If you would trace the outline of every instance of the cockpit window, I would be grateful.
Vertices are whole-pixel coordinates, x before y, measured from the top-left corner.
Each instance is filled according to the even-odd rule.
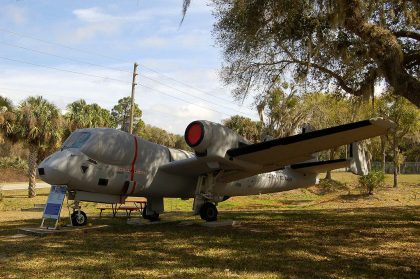
[[[73,148],[78,148],[82,147],[85,142],[89,139],[91,134],[88,132],[76,132],[78,133],[73,133],[64,143],[62,147],[62,149]]]

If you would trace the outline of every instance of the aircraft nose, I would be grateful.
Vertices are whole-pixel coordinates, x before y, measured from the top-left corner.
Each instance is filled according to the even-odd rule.
[[[67,184],[70,180],[68,176],[68,157],[71,155],[65,151],[59,151],[48,157],[38,165],[38,173],[41,179],[46,182],[50,184],[54,184],[61,185]]]

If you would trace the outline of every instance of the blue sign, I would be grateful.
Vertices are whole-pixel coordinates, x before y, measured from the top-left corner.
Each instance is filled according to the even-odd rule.
[[[43,217],[45,219],[54,219],[58,220],[60,215],[61,210],[63,201],[64,201],[65,195],[67,191],[67,186],[63,185],[53,185],[52,184],[51,189],[44,212]]]

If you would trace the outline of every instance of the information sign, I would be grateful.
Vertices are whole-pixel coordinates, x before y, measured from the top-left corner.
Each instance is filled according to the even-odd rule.
[[[43,216],[43,220],[41,226],[42,227],[45,219],[54,219],[58,221],[59,220],[63,202],[67,191],[67,186],[65,185],[52,185],[51,188],[50,193],[48,197],[47,203],[44,210]]]

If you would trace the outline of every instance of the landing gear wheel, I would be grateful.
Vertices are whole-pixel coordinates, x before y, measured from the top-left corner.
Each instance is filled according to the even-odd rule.
[[[208,222],[212,221],[216,221],[217,219],[218,212],[216,207],[213,203],[207,202],[205,203],[204,203],[200,209],[200,217]]]
[[[87,218],[86,214],[82,211],[80,211],[80,214],[76,209],[71,215],[71,219],[73,227],[74,226],[85,226],[87,223]]]
[[[158,213],[154,211],[153,210],[153,214],[150,215],[146,214],[147,210],[147,206],[143,208],[142,215],[143,218],[152,221],[150,222],[158,221],[159,219],[159,213]]]

